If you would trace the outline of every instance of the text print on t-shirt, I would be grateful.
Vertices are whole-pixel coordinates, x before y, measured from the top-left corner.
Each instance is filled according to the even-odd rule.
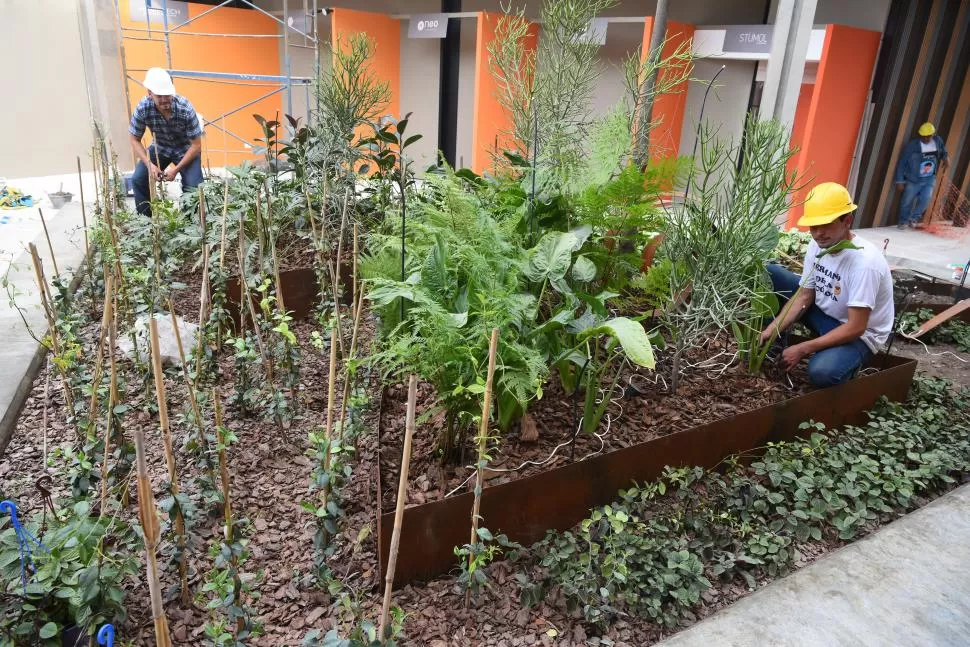
[[[841,294],[841,274],[830,270],[816,261],[814,264],[815,274],[815,291],[823,296],[828,297],[837,302],[838,298]]]

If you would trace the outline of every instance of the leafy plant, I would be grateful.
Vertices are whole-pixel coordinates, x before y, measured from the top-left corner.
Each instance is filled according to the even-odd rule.
[[[699,133],[700,153],[689,175],[683,204],[670,208],[661,250],[666,257],[677,261],[670,265],[670,291],[672,306],[664,311],[662,319],[673,346],[671,389],[676,392],[679,384],[682,354],[703,335],[732,330],[732,322],[750,318],[754,305],[753,298],[762,283],[763,266],[778,241],[777,217],[788,210],[791,195],[797,187],[797,178],[787,173],[786,164],[792,154],[786,130],[776,122],[748,118],[742,146],[718,142],[716,131],[702,127]],[[743,152],[743,164],[735,164]]]
[[[7,635],[14,645],[38,642],[45,645],[60,645],[60,636],[64,629],[72,625],[82,626],[90,637],[104,623],[122,624],[128,615],[124,606],[126,582],[140,571],[136,552],[139,544],[137,536],[127,522],[116,516],[92,516],[90,502],[80,498],[70,506],[59,508],[57,515],[47,515],[43,525],[32,521],[24,524],[26,529],[40,541],[44,548],[34,549],[32,562],[27,565],[27,585],[24,593],[21,581],[21,555],[18,537],[5,514],[0,522],[0,635]]]
[[[514,559],[515,552],[523,548],[520,544],[510,541],[505,534],[494,535],[486,527],[479,527],[476,532],[477,538],[476,542],[453,548],[458,559],[460,571],[457,581],[458,587],[468,591],[477,596],[483,588],[488,586],[487,566],[498,557],[505,554]]]
[[[607,626],[617,615],[632,614],[670,627],[695,619],[693,608],[716,581],[740,580],[753,588],[759,578],[782,576],[800,556],[801,545],[826,539],[849,541],[918,504],[920,494],[950,487],[970,469],[970,392],[956,390],[945,380],[919,377],[907,403],[879,402],[865,426],[828,430],[816,422],[802,424],[807,438],[768,445],[761,457],[748,465],[739,455],[725,459],[723,472],[692,468],[666,468],[661,478],[620,492],[617,502],[597,509],[574,530],[553,533],[530,550],[530,560],[517,576],[525,602],[536,604],[554,587],[562,592],[570,609],[579,609],[588,621]]]
[[[925,343],[944,343],[956,345],[961,352],[970,352],[970,325],[957,319],[951,319],[928,332],[918,338]],[[897,330],[905,334],[913,334],[919,329],[921,325],[935,316],[933,312],[927,309],[920,309],[916,311],[905,312],[900,315]]]

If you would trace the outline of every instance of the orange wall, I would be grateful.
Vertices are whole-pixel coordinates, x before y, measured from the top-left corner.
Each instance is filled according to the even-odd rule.
[[[473,149],[471,169],[480,175],[491,167],[493,157],[502,151],[514,148],[514,142],[510,133],[513,127],[511,116],[497,98],[501,87],[490,69],[488,47],[495,38],[495,31],[503,14],[487,12],[479,12],[477,20],[477,33],[474,90],[473,131]],[[538,25],[531,24],[525,43],[526,52],[534,51],[537,46],[539,29]]]
[[[279,38],[241,38],[179,35],[177,31],[170,35],[172,69],[268,75],[280,75]],[[269,86],[237,85],[198,79],[174,78],[177,92],[189,99],[204,119],[211,120],[256,99],[272,90]],[[121,23],[126,38],[124,45],[129,76],[138,81],[127,81],[133,108],[146,94],[140,83],[144,76],[144,69],[151,67],[168,67],[163,36],[157,32],[152,35],[154,42],[138,41],[131,38],[147,38],[149,34],[130,30],[147,28],[147,24],[130,21],[129,0],[120,0]],[[252,9],[221,8],[183,28],[185,32],[247,34],[278,34],[278,24],[268,17]],[[280,92],[240,111],[216,123],[252,144],[262,131],[251,115],[260,114],[270,120],[282,115],[284,94]],[[243,160],[255,158],[241,141],[223,133],[216,125],[208,125],[203,140],[203,165],[239,165]],[[197,16],[213,7],[191,3],[189,7],[189,18]],[[153,15],[152,29],[160,28]],[[227,149],[235,152],[227,153],[220,152]],[[304,89],[295,87],[294,93]]]
[[[385,112],[396,119],[400,117],[400,45],[401,22],[386,15],[340,8],[336,8],[333,13],[332,23],[331,44],[334,49],[346,47],[349,37],[357,33],[364,33],[372,40],[375,48],[370,63],[372,69],[379,80],[387,82],[390,87],[391,99]]]
[[[809,109],[797,165],[799,172],[812,179],[809,186],[795,196],[795,202],[802,203],[812,185],[828,181],[847,183],[852,162],[852,157],[864,114],[867,97],[881,37],[879,32],[837,25],[828,25],[814,90]],[[803,211],[799,205],[789,211],[788,226],[793,227]]]
[[[654,122],[660,122],[652,131],[650,137],[651,159],[657,159],[678,155],[687,97],[687,80],[673,88],[668,92],[655,98],[652,116]],[[661,51],[661,58],[671,56],[680,45],[692,39],[695,29],[693,25],[669,21],[666,33],[666,42]],[[649,54],[649,47],[653,26],[653,17],[646,17],[641,55],[644,61]],[[658,77],[658,84],[665,75],[674,71],[661,71]]]
[[[790,142],[791,148],[793,149],[802,147],[805,131],[814,90],[814,84],[806,83],[802,83],[797,104]],[[799,153],[797,153],[789,159],[787,166],[787,172],[790,174],[797,170],[799,161]]]

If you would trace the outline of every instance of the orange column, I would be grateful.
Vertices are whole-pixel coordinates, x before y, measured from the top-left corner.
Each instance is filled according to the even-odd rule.
[[[817,75],[796,168],[808,185],[794,196],[794,203],[801,205],[811,187],[822,182],[831,181],[847,184],[852,158],[865,110],[867,97],[881,37],[879,32],[838,25],[828,25]],[[793,227],[802,213],[802,206],[796,206],[789,211],[787,227]]]
[[[503,18],[503,14],[479,11],[477,21],[477,33],[474,89],[472,170],[480,174],[489,169],[494,155],[500,155],[503,150],[514,148],[514,142],[511,135],[512,127],[512,117],[499,101],[500,85],[492,73],[489,62],[488,46],[495,38],[499,20]],[[525,44],[526,52],[535,51],[538,40],[538,25],[531,24]]]
[[[681,135],[687,98],[687,80],[676,85],[668,92],[655,98],[652,116],[653,121],[658,123],[651,132],[650,139],[651,158],[655,160],[678,155],[680,146]],[[669,21],[666,33],[666,41],[661,51],[661,59],[671,56],[678,48],[692,39],[695,29],[693,25]],[[653,24],[653,17],[645,17],[642,53],[642,61],[648,56]],[[662,82],[665,75],[681,73],[676,70],[662,70],[658,76],[658,84]]]
[[[386,15],[341,8],[337,8],[333,10],[332,27],[332,45],[334,49],[347,47],[349,36],[359,33],[365,34],[373,41],[374,51],[369,63],[377,78],[389,84],[391,98],[385,112],[395,118],[400,118],[400,45],[401,22]]]
[[[212,72],[280,76],[279,39],[186,35],[193,33],[230,34],[277,34],[279,25],[271,18],[255,10],[222,7],[180,29],[171,32],[169,38],[173,69]],[[282,115],[284,93],[280,92],[257,102],[207,127],[203,141],[203,164],[237,165],[254,156],[241,139],[252,146],[263,131],[251,115],[259,113],[271,121]],[[126,60],[132,80],[127,81],[132,108],[147,95],[140,82],[144,77],[144,70],[150,67],[167,67],[164,36],[157,11],[152,19],[152,35],[132,29],[147,29],[147,23],[130,20],[129,0],[120,0],[121,26],[124,32]],[[178,93],[187,98],[204,118],[211,120],[258,99],[273,89],[260,85],[250,85],[241,80],[224,81],[175,77],[174,82]],[[211,6],[189,3],[189,19],[212,9]],[[221,126],[236,135],[238,139],[222,131]],[[303,90],[295,85],[294,92]]]

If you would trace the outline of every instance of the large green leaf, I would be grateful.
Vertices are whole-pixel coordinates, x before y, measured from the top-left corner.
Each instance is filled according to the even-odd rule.
[[[656,366],[649,337],[641,324],[626,317],[615,317],[596,327],[588,330],[581,336],[585,339],[596,335],[607,334],[618,340],[628,358],[634,363],[640,366],[652,369]]]
[[[537,245],[530,252],[530,257],[525,269],[525,273],[532,282],[553,281],[564,278],[570,266],[573,252],[578,242],[577,236],[571,232],[550,232],[543,236]]]
[[[593,261],[585,256],[581,255],[575,259],[571,272],[572,278],[581,282],[587,282],[591,281],[595,278],[597,269]]]

